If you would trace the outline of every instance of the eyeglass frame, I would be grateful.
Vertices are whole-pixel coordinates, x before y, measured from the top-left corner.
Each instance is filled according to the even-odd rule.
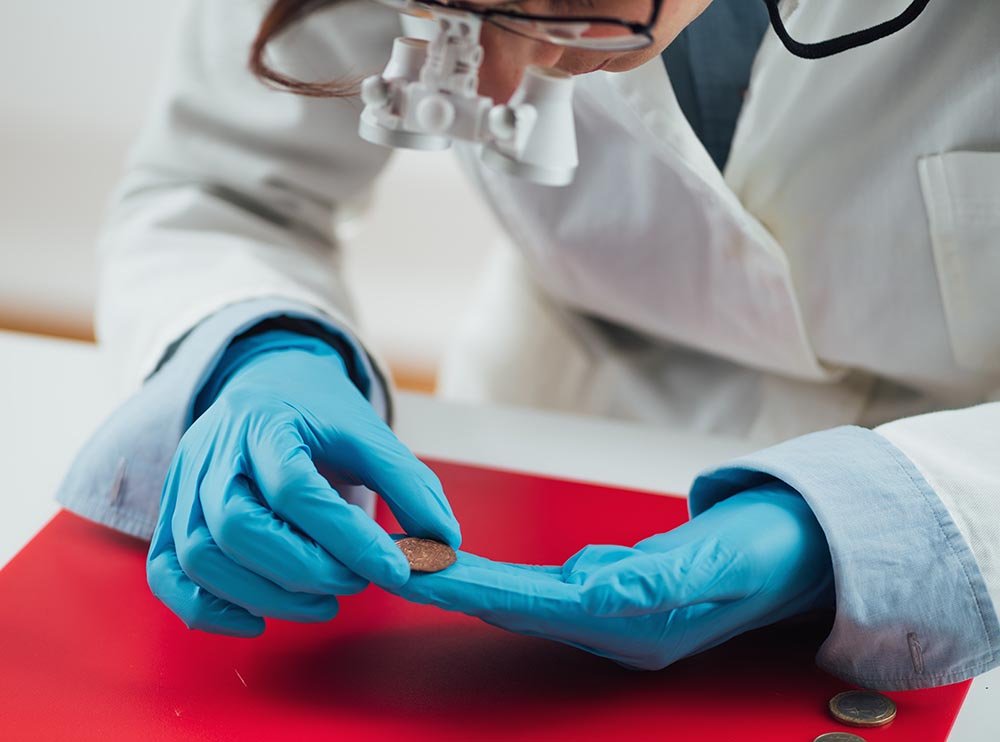
[[[791,37],[784,24],[779,7],[780,0],[764,0],[772,28],[786,49],[797,57],[814,60],[833,56],[869,44],[897,33],[913,23],[925,10],[931,0],[914,0],[897,16],[875,26],[822,42],[810,43],[801,42]],[[444,2],[440,0],[403,0],[419,5],[455,9],[474,14],[489,22],[491,16],[547,23],[599,23],[616,25],[629,30],[635,36],[645,37],[646,43],[630,50],[646,48],[653,43],[652,29],[658,20],[665,0],[652,0],[652,11],[647,23],[630,22],[620,18],[591,16],[583,17],[571,17],[524,13],[493,8],[461,0],[454,2]],[[547,40],[554,44],[573,47],[573,43],[564,43],[560,38]],[[497,25],[503,30],[520,35],[528,36],[506,26]],[[401,9],[385,0],[384,4]],[[600,47],[579,47],[596,49]]]
[[[525,21],[534,21],[544,23],[563,23],[567,24],[596,23],[616,25],[629,30],[632,35],[646,38],[645,45],[630,48],[634,50],[650,47],[654,40],[651,31],[657,22],[665,0],[651,0],[652,9],[649,20],[644,23],[633,22],[620,18],[596,16],[563,16],[525,13],[486,6],[464,0],[457,0],[453,2],[444,2],[440,0],[409,0],[414,4],[462,11],[477,15],[485,21],[490,21],[491,17],[499,17]],[[562,43],[557,38],[548,43],[572,47],[573,43]],[[516,30],[500,25],[502,30],[520,35]],[[383,3],[394,7],[390,2]],[[581,47],[595,49],[598,47]]]

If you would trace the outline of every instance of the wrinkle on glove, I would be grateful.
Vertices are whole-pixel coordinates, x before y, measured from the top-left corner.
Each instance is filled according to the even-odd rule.
[[[153,592],[191,628],[239,636],[252,636],[263,632],[265,616],[303,622],[331,620],[338,611],[337,596],[355,594],[371,582],[390,589],[404,584],[410,576],[409,563],[390,537],[363,509],[343,499],[336,487],[342,484],[362,484],[381,495],[408,533],[460,545],[460,530],[436,476],[397,439],[349,377],[342,357],[323,340],[282,330],[271,330],[240,340],[229,349],[195,403],[197,418],[182,437],[165,481],[160,510],[147,561],[147,578]]]
[[[589,545],[560,566],[536,566],[497,562],[460,551],[455,565],[433,574],[415,574],[395,593],[410,600],[472,615],[503,629],[568,644],[636,669],[661,669],[680,659],[715,646],[740,634],[807,611],[832,605],[832,572],[826,539],[805,501],[793,490],[777,481],[726,499],[677,529],[650,537],[633,546]]]

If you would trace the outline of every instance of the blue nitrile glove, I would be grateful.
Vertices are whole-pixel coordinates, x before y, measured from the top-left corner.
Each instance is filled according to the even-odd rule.
[[[637,669],[659,669],[689,655],[711,648],[737,635],[813,609],[833,606],[831,558],[825,536],[806,502],[793,490],[777,481],[734,496],[719,503],[682,526],[639,542],[635,547],[588,545],[561,566],[532,566],[495,562],[462,552],[456,564],[437,574],[414,574],[408,583],[393,591],[408,599],[474,615],[500,628],[569,644]]]
[[[407,533],[439,539],[458,547],[460,531],[437,477],[396,438],[348,376],[342,356],[321,339],[279,329],[244,338],[232,345],[201,392],[198,406],[208,406],[182,437],[165,481],[160,511],[146,563],[151,591],[191,628],[238,636],[255,636],[264,630],[263,616],[299,621],[325,621],[336,615],[337,596],[359,592],[371,581],[384,587],[399,587],[410,577],[409,564],[390,536],[360,508],[343,500],[334,487],[343,484],[363,484],[383,496]]]

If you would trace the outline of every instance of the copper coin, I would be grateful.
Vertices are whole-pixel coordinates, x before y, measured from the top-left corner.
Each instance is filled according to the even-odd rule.
[[[831,732],[820,735],[812,742],[866,742],[863,738],[853,734],[844,732]]]
[[[865,727],[875,727],[887,724],[895,718],[897,710],[893,701],[887,697],[879,693],[871,691],[850,691],[838,694],[829,701],[829,709],[834,718],[843,723],[854,726]]]
[[[446,544],[433,540],[411,537],[406,537],[396,542],[397,546],[402,550],[414,572],[438,572],[454,564],[456,560],[456,552]]]

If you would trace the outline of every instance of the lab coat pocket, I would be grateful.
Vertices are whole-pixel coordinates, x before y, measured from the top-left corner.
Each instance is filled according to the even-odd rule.
[[[1000,152],[951,152],[920,158],[918,166],[922,191],[928,216],[936,269],[954,357],[958,365],[973,371],[1000,371]]]

